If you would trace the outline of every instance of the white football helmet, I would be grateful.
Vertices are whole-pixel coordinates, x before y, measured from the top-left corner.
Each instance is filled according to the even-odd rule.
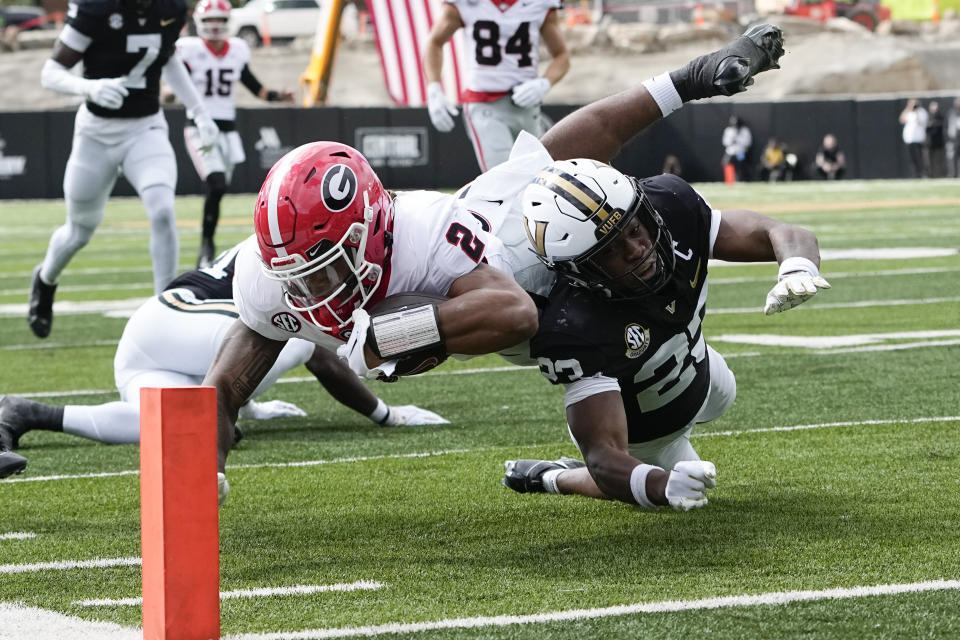
[[[546,266],[567,278],[573,285],[593,290],[608,298],[633,299],[645,297],[663,288],[672,278],[675,265],[671,234],[636,180],[606,164],[588,159],[574,159],[565,161],[554,161],[538,174],[523,192],[523,221],[527,236],[534,252]],[[596,259],[625,230],[630,228],[635,219],[646,228],[652,242],[650,249],[630,272],[616,274],[608,273]],[[639,274],[649,269],[651,258],[655,260],[656,269],[652,276],[643,279]]]
[[[193,15],[198,36],[203,39],[216,41],[226,39],[228,34],[228,27],[231,5],[228,0],[200,0],[195,9]]]

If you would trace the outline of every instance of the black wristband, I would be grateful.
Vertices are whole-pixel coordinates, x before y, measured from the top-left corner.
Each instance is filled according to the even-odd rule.
[[[266,94],[266,100],[269,102],[280,101],[280,96],[278,91],[272,90],[268,90]]]

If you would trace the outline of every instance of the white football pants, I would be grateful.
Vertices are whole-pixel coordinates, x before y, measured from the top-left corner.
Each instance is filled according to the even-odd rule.
[[[174,200],[177,172],[174,152],[169,140],[167,125],[162,112],[145,118],[125,119],[98,118],[82,108],[77,115],[71,152],[66,167],[63,184],[67,213],[66,223],[53,232],[41,271],[42,280],[51,284],[57,283],[61,273],[76,253],[88,243],[103,218],[105,205],[121,170],[141,198],[151,225],[150,252],[153,260],[154,290],[159,293],[176,276],[178,264],[178,238],[175,225]]]
[[[139,442],[139,408],[141,387],[199,386],[220,347],[224,336],[236,320],[237,316],[231,301],[196,301],[190,290],[174,289],[161,295],[182,308],[173,308],[157,297],[149,299],[130,317],[119,343],[114,362],[115,381],[122,400],[94,406],[82,405],[67,405],[64,410],[64,432],[111,444],[134,443]],[[307,362],[313,354],[314,345],[307,341],[291,338],[251,397],[255,398],[273,385],[284,373]]]

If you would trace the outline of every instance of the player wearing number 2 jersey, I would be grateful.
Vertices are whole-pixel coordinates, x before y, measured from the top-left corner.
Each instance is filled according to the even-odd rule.
[[[292,102],[293,92],[273,90],[264,87],[254,75],[248,65],[251,55],[249,47],[242,39],[226,37],[231,6],[228,0],[202,0],[197,4],[193,16],[199,37],[184,37],[177,41],[177,52],[184,62],[196,87],[220,131],[215,144],[206,149],[201,143],[199,130],[195,123],[187,123],[184,132],[185,144],[198,175],[204,181],[206,190],[203,210],[201,244],[197,267],[204,267],[210,264],[217,252],[213,240],[220,213],[220,202],[231,180],[234,167],[245,160],[243,145],[236,128],[235,86],[239,82],[255,95],[269,102]]]
[[[565,75],[569,68],[569,55],[560,30],[556,10],[562,7],[562,0],[444,0],[442,11],[426,41],[423,65],[428,87],[428,110],[432,123],[441,132],[453,130],[456,110],[447,99],[440,83],[443,57],[442,48],[460,27],[464,29],[469,68],[464,90],[459,97],[464,109],[464,122],[481,170],[485,171],[507,159],[514,140],[522,130],[539,137],[546,128],[541,121],[540,105],[547,91]],[[543,75],[539,75],[539,52],[541,40],[552,58]]]
[[[415,366],[423,353],[437,360],[449,354],[478,355],[517,346],[535,334],[538,310],[523,286],[539,289],[552,275],[526,246],[521,195],[532,178],[554,159],[580,155],[609,160],[641,129],[691,99],[745,90],[755,74],[773,67],[783,51],[780,30],[765,24],[718,51],[694,59],[685,67],[577,110],[548,131],[540,141],[528,134],[519,137],[508,161],[493,168],[453,195],[427,191],[395,193],[386,190],[368,162],[356,149],[334,142],[314,142],[291,151],[270,170],[254,205],[255,235],[239,250],[234,281],[234,297],[240,314],[203,383],[218,388],[219,470],[223,472],[239,407],[259,384],[289,338],[301,337],[317,344],[334,346],[356,374],[373,378],[423,369]],[[369,310],[390,294],[407,292],[445,296],[410,305],[406,310]]]
[[[683,179],[667,174],[638,181],[594,160],[582,159],[550,163],[523,192],[524,223],[532,249],[549,268],[562,275],[544,305],[538,332],[531,342],[531,352],[548,381],[564,385],[568,427],[587,464],[572,459],[508,461],[503,484],[520,492],[576,493],[599,498],[613,498],[649,507],[669,504],[679,511],[706,505],[706,491],[716,485],[714,464],[701,461],[688,439],[694,424],[718,418],[732,405],[736,394],[735,378],[721,356],[706,344],[702,332],[708,289],[708,262],[712,257],[733,261],[780,261],[779,282],[767,296],[766,314],[790,309],[830,285],[818,275],[819,255],[816,237],[809,231],[746,210],[716,211]]]
[[[155,292],[161,291],[176,275],[178,264],[178,239],[175,225],[174,202],[177,169],[165,119],[158,102],[161,73],[202,130],[202,145],[211,145],[218,131],[175,53],[175,42],[186,20],[186,0],[78,0],[69,4],[66,24],[42,70],[41,81],[45,88],[86,97],[86,101],[77,112],[72,146],[63,181],[67,212],[67,222],[53,233],[44,261],[33,272],[28,318],[31,329],[39,338],[45,338],[51,330],[53,297],[60,274],[79,249],[86,245],[103,217],[105,205],[119,172],[123,173],[142,200],[151,226],[150,244]],[[83,78],[70,73],[70,69],[83,60]]]

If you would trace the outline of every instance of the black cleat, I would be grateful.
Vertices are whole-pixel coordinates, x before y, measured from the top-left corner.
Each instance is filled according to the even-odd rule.
[[[32,271],[32,280],[28,311],[28,323],[33,333],[40,338],[45,338],[50,334],[52,323],[52,310],[54,296],[57,286],[44,283],[40,277],[41,264]]]
[[[26,423],[29,419],[27,408],[31,401],[15,396],[0,395],[0,451],[18,449],[20,437],[28,430]]]
[[[559,469],[569,469],[582,468],[586,466],[583,462],[572,458],[563,457],[555,461],[525,459],[515,460],[505,462],[506,471],[502,480],[503,485],[520,493],[546,493],[542,480],[542,475],[547,471]]]
[[[5,478],[11,475],[23,473],[27,465],[27,459],[20,455],[4,448],[0,444],[0,478]]]

